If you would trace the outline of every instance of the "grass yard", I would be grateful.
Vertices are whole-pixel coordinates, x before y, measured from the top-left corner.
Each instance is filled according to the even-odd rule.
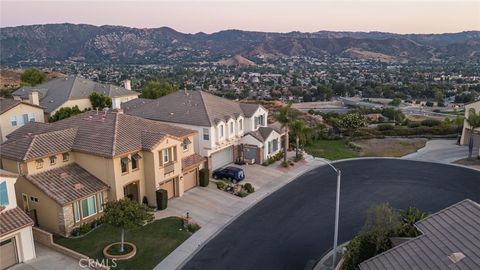
[[[152,269],[191,235],[187,230],[183,229],[182,219],[177,217],[170,217],[163,219],[154,221],[147,225],[135,230],[125,232],[125,241],[134,243],[137,247],[137,255],[129,260],[117,261],[118,266],[113,269]],[[54,241],[59,244],[95,259],[104,259],[102,251],[105,246],[111,243],[120,241],[120,230],[109,225],[105,224],[81,238],[75,239],[71,238],[55,237]]]
[[[325,158],[331,160],[336,160],[357,157],[359,156],[359,153],[348,146],[346,140],[340,139],[342,140],[318,140],[311,144],[305,147],[306,152],[313,156]]]

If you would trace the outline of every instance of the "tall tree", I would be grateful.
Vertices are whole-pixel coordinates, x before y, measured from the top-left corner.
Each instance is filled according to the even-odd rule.
[[[168,82],[164,81],[160,82],[161,81],[148,81],[144,87],[143,86],[141,97],[149,99],[156,99],[174,92],[178,90],[174,85]]]
[[[112,103],[112,102],[111,98],[101,93],[94,92],[89,95],[89,99],[91,103],[93,109],[101,109],[111,107]]]
[[[121,199],[117,201],[112,201],[107,203],[105,209],[105,213],[104,218],[107,223],[113,226],[121,229],[121,245],[120,252],[124,252],[124,231],[140,227],[147,223],[152,221],[154,217],[149,207],[127,198],[125,199]]]
[[[44,82],[48,79],[45,73],[35,68],[27,68],[22,74],[20,78],[23,84],[31,86],[34,86]]]
[[[470,135],[469,142],[469,154],[468,159],[472,158],[474,142],[474,135],[475,129],[480,128],[480,112],[477,114],[474,108],[470,108],[468,116],[466,119],[467,124],[468,123],[470,127],[470,132],[469,130]]]
[[[288,142],[288,134],[291,126],[297,117],[297,113],[291,108],[291,103],[286,106],[282,107],[278,112],[276,116],[276,120],[282,125],[282,129],[285,130],[286,136],[285,134],[284,147],[284,161],[286,164],[287,158]]]
[[[292,122],[291,127],[292,135],[296,136],[295,137],[295,148],[296,158],[299,158],[299,150],[301,142],[303,144],[307,141],[307,137],[309,136],[310,131],[308,127],[306,127],[304,122],[298,119],[297,119]]]

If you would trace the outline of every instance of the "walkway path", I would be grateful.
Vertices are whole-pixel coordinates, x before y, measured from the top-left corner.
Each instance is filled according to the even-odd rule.
[[[304,173],[324,164],[322,160],[307,157],[306,160],[298,163],[294,166],[287,170],[279,165],[280,161],[267,167],[256,165],[242,166],[247,177],[244,182],[250,182],[255,188],[255,192],[244,198],[240,198],[217,189],[212,181],[208,187],[198,187],[193,190],[186,193],[180,198],[170,200],[167,210],[162,211],[157,211],[155,214],[156,219],[174,215],[177,216],[183,216],[188,212],[194,221],[200,224],[202,227],[199,231],[195,233],[161,262],[157,265],[155,269],[178,269],[200,250],[209,240],[215,236],[240,215],[263,199],[269,195],[295,179]]]
[[[441,139],[439,140],[431,140],[426,143],[425,147],[421,148],[416,152],[402,157],[402,159],[407,159],[423,161],[427,161],[443,163],[451,163],[458,160],[468,157],[468,146],[460,146],[456,144],[456,140],[449,140]]]

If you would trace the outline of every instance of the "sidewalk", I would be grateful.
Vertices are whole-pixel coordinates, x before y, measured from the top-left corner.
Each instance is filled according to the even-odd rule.
[[[407,159],[423,161],[427,161],[443,163],[451,163],[458,160],[466,158],[468,155],[468,146],[460,146],[456,144],[456,140],[447,140],[441,139],[439,140],[431,140],[427,142],[425,146],[414,153],[401,157],[403,159]]]
[[[321,159],[314,159],[306,155],[305,161],[299,163],[287,170],[280,166],[280,161],[267,167],[259,165],[241,166],[245,171],[248,178],[243,181],[252,183],[256,191],[243,199],[216,189],[215,183],[210,183],[209,187],[198,187],[187,193],[181,198],[171,200],[167,209],[163,211],[158,211],[154,214],[157,219],[173,215],[184,215],[188,211],[193,220],[203,227],[195,233],[155,267],[156,270],[171,269],[178,269],[199,251],[205,244],[239,216],[263,199],[280,188],[294,180],[299,176],[313,169],[325,164]]]

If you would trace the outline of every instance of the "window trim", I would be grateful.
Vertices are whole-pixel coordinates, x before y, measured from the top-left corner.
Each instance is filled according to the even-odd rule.
[[[11,126],[14,127],[18,126],[18,124],[17,117],[15,116],[11,116],[10,119]]]
[[[162,149],[162,164],[164,165],[169,163],[172,162],[171,153],[171,148],[164,148],[166,149]],[[167,160],[165,160],[165,157],[167,157]],[[167,155],[164,154],[166,153]]]
[[[36,118],[35,117],[35,112],[31,112],[28,114],[29,120],[28,118],[29,122],[35,122]]]
[[[103,192],[99,192],[97,198],[98,196],[98,212],[100,212],[98,213],[103,212],[104,208],[103,210],[104,206],[103,208]]]
[[[243,131],[243,119],[239,119],[238,123],[239,131]]]
[[[120,159],[121,171],[122,175],[124,174],[128,174],[129,172],[129,163],[128,165],[129,161],[128,156],[124,156],[126,157],[121,157]],[[123,171],[123,167],[125,164],[125,169],[127,170]],[[127,159],[126,163],[124,163],[124,160]]]
[[[69,156],[71,155],[67,152],[63,153],[62,154],[62,161],[65,162],[69,161]]]
[[[82,221],[84,219],[86,219],[95,215],[98,213],[97,202],[97,197],[94,193],[94,195],[88,197],[84,199],[80,200],[81,207],[82,209],[81,213],[82,217]],[[94,201],[93,199],[94,205],[94,213],[87,216],[82,216],[84,215],[83,206],[83,201],[87,201],[87,205],[88,203],[88,199],[92,198],[93,197],[94,197]]]
[[[74,219],[75,223],[77,223],[81,221],[81,214],[80,205],[80,201],[75,201],[73,204],[73,211]],[[77,215],[78,213],[78,217],[77,219]]]
[[[208,141],[210,140],[210,129],[208,128],[203,128],[203,140]]]
[[[50,165],[56,165],[57,161],[57,156],[55,155],[53,156],[51,156],[49,157]],[[52,161],[53,158],[53,163]]]
[[[6,204],[3,204],[1,200],[0,203],[0,205],[5,206],[9,205],[10,203],[9,197],[8,194],[8,188],[7,181],[4,181],[0,183],[0,187],[4,186],[5,188],[3,189],[2,187],[0,190],[1,191],[3,192],[4,189],[5,194],[4,194],[5,196],[2,195],[2,200],[5,200],[6,198]]]
[[[36,169],[42,169],[44,165],[42,164],[44,164],[44,160],[42,159],[38,159],[35,161]]]

